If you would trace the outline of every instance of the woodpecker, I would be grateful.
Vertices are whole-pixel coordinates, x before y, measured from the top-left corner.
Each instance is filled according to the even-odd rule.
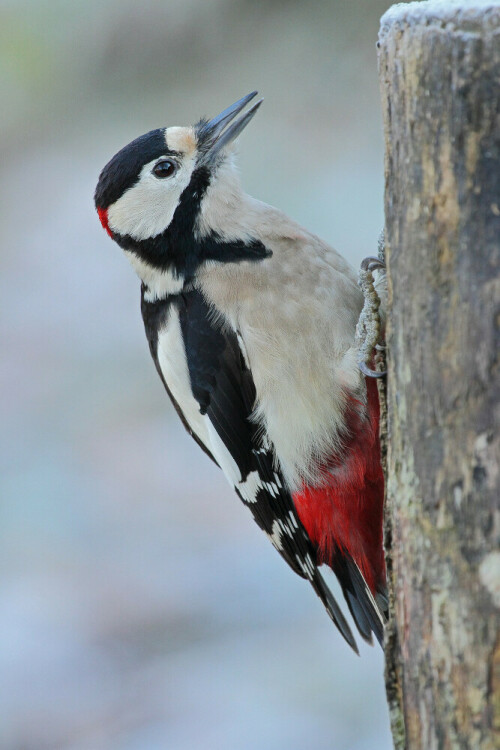
[[[360,372],[355,332],[364,301],[352,268],[334,249],[272,207],[244,193],[235,167],[234,141],[258,111],[262,99],[247,108],[258,92],[251,92],[211,120],[202,119],[193,126],[161,128],[146,133],[122,148],[101,171],[94,200],[102,227],[123,250],[141,280],[141,309],[150,351],[161,380],[185,428],[207,455],[218,465],[254,519],[295,573],[309,581],[345,640],[357,653],[357,645],[350,627],[318,568],[324,564],[333,569],[360,635],[371,643],[373,633],[381,645],[387,604],[382,534],[383,480],[378,433],[379,411],[377,387],[368,370]]]

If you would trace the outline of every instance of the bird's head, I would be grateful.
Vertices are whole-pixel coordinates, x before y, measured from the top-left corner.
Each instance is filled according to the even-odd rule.
[[[230,145],[252,119],[262,101],[258,101],[243,113],[246,106],[258,93],[252,92],[226,109],[210,121],[202,120],[193,126],[163,128],[151,131],[139,137],[120,150],[102,170],[95,193],[95,204],[103,227],[114,240],[137,261],[160,270],[171,269],[180,276],[192,272],[193,264],[201,260],[199,221],[202,204],[208,189],[216,189],[218,178],[230,160]]]

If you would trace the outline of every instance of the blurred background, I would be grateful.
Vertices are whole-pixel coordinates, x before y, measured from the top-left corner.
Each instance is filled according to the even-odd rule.
[[[102,230],[93,209],[93,192],[101,167],[122,145],[151,128],[192,123],[203,115],[212,116],[256,87],[266,102],[239,142],[242,182],[251,194],[278,207],[338,248],[355,265],[374,250],[383,221],[383,149],[375,49],[379,17],[390,4],[384,0],[267,0],[84,0],[0,0],[1,161],[0,165],[1,255],[0,259],[2,438],[1,503],[0,746],[4,750],[353,750],[385,750],[391,747],[380,649],[361,646],[361,659],[349,652],[309,586],[289,571],[217,470],[190,439],[174,414],[150,359],[139,310],[139,283],[121,252]]]

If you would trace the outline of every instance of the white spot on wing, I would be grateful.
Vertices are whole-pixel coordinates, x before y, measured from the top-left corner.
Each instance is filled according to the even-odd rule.
[[[262,481],[262,487],[273,497],[278,497],[279,493],[279,488],[275,483],[271,482],[266,482]]]
[[[296,555],[296,559],[300,567],[304,574],[307,578],[312,579],[314,576],[315,571],[315,567],[308,552],[303,559],[298,555]]]
[[[280,519],[274,519],[272,527],[272,533],[268,535],[274,546],[280,551],[282,551],[284,547],[283,542],[283,534],[290,539],[293,539],[294,533],[294,528],[292,524]],[[306,554],[306,556],[303,560],[298,554],[296,557],[299,564],[304,573],[309,578],[314,577],[315,567],[309,554]]]
[[[268,535],[272,543],[277,550],[281,552],[283,550],[282,537],[282,530],[281,525],[279,520],[274,520],[272,527],[272,533]]]
[[[255,455],[264,454],[268,452],[267,449],[263,448],[259,448],[257,449],[253,449],[253,452]]]
[[[246,480],[238,483],[237,488],[244,500],[249,503],[254,503],[257,499],[257,492],[261,489],[264,484],[261,480],[257,471],[251,471],[248,475]]]

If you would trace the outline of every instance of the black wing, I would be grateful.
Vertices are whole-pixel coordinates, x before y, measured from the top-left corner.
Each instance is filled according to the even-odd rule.
[[[340,609],[317,568],[316,551],[297,515],[291,494],[286,488],[279,470],[275,464],[273,449],[259,427],[251,419],[255,401],[255,386],[236,335],[231,331],[226,331],[214,323],[210,309],[200,293],[195,290],[179,295],[177,302],[192,391],[200,407],[200,412],[207,416],[238,469],[241,478],[234,484],[237,493],[250,510],[256,522],[269,537],[278,551],[296,573],[310,582],[346,641],[357,653],[357,646],[351,631]]]

